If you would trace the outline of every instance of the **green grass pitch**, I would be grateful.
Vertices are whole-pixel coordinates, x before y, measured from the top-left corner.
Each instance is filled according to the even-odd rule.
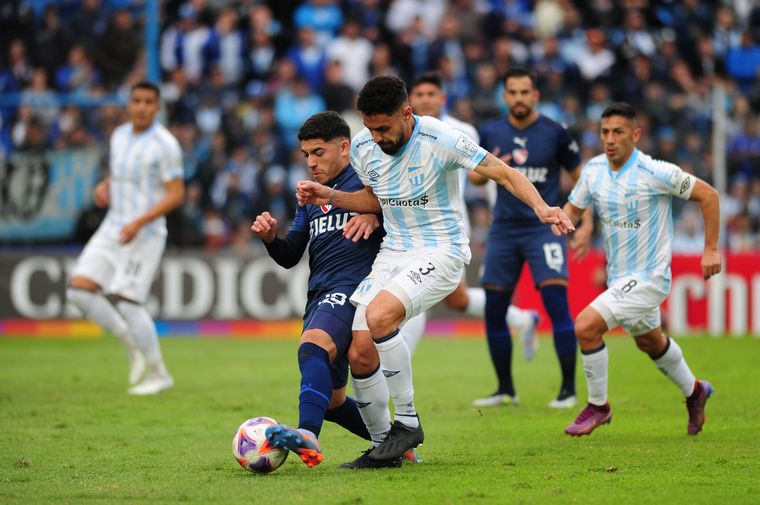
[[[116,341],[0,340],[0,503],[176,503],[389,504],[586,503],[759,503],[760,492],[760,339],[683,338],[679,343],[697,376],[711,380],[717,391],[708,404],[708,423],[698,437],[686,436],[686,410],[679,392],[626,337],[610,337],[610,396],[614,421],[588,437],[573,440],[561,431],[579,411],[552,411],[546,405],[558,386],[558,368],[550,340],[544,338],[536,360],[524,364],[516,347],[515,378],[522,405],[481,411],[471,408],[472,398],[493,391],[494,379],[484,342],[472,340],[423,340],[414,358],[416,397],[427,439],[420,452],[425,464],[385,470],[355,472],[337,469],[369,445],[327,422],[320,438],[326,458],[323,464],[310,470],[292,455],[278,471],[265,477],[245,472],[232,458],[230,445],[234,430],[247,418],[265,414],[287,423],[297,422],[298,376],[294,341],[167,339],[162,343],[166,361],[176,380],[175,390],[155,397],[136,398],[126,395],[126,362]],[[579,365],[578,384],[585,399],[585,384]]]

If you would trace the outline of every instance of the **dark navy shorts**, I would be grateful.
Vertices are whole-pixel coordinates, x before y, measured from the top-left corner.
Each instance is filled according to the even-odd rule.
[[[333,383],[333,389],[339,389],[347,385],[348,377],[348,365],[347,352],[352,340],[352,326],[355,308],[349,299],[356,286],[336,286],[334,289],[310,293],[305,310],[303,331],[310,329],[319,329],[329,334],[337,348],[336,358],[331,365],[331,372]]]
[[[484,264],[484,271],[480,284],[501,286],[507,290],[513,290],[518,283],[523,265],[527,260],[536,288],[542,281],[549,279],[568,279],[566,238],[555,236],[548,225],[540,225],[524,227],[517,227],[496,222],[491,227],[488,239]]]

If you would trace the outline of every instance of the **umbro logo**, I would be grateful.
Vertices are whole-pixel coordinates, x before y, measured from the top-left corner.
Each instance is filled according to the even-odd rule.
[[[387,370],[383,369],[383,375],[387,378],[392,377],[398,374],[401,371],[397,371]]]
[[[370,170],[368,173],[369,178],[374,180],[377,179],[379,177],[379,173],[374,170]]]

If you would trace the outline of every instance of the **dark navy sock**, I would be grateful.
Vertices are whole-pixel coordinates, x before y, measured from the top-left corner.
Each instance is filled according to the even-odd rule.
[[[511,373],[512,343],[511,335],[506,320],[506,313],[513,293],[486,289],[485,318],[487,340],[491,357],[498,379],[498,393],[514,396],[515,392]]]
[[[567,295],[567,287],[560,285],[548,285],[540,288],[540,290],[544,306],[552,322],[554,346],[560,365],[562,377],[562,384],[559,397],[565,397],[575,395],[575,374],[577,350],[577,341],[575,333],[573,320],[570,314]]]
[[[309,430],[318,437],[322,426],[332,393],[333,387],[330,369],[328,352],[314,343],[303,343],[298,350],[298,361],[301,374],[301,385],[299,397],[299,428]]]
[[[346,401],[341,405],[333,409],[327,410],[325,417],[326,421],[334,422],[354,434],[366,440],[371,440],[371,437],[364,423],[354,399],[350,397],[346,397]]]

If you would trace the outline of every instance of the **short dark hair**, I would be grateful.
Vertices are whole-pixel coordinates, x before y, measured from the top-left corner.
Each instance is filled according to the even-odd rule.
[[[625,102],[617,102],[608,106],[601,114],[601,118],[605,118],[616,115],[621,116],[626,118],[632,122],[635,122],[637,118],[637,113],[633,106]]]
[[[409,90],[414,90],[418,86],[424,84],[429,84],[433,85],[442,90],[443,88],[441,76],[436,72],[425,72],[416,77],[411,86]]]
[[[148,81],[141,81],[131,86],[130,90],[130,94],[138,89],[146,89],[154,92],[159,99],[161,95],[160,92],[160,88],[156,85]]]
[[[375,115],[380,114],[391,115],[408,102],[408,97],[405,84],[402,80],[397,77],[388,75],[381,75],[370,79],[364,86],[358,95],[357,104],[357,108],[363,115]]]
[[[326,141],[330,141],[337,138],[345,138],[350,139],[350,129],[347,123],[337,112],[331,111],[326,111],[315,114],[308,118],[303,124],[298,132],[298,141],[317,139],[322,139]]]
[[[532,88],[536,88],[537,83],[536,76],[525,67],[516,66],[511,68],[507,71],[502,80],[505,85],[509,78],[528,77],[531,81]]]

